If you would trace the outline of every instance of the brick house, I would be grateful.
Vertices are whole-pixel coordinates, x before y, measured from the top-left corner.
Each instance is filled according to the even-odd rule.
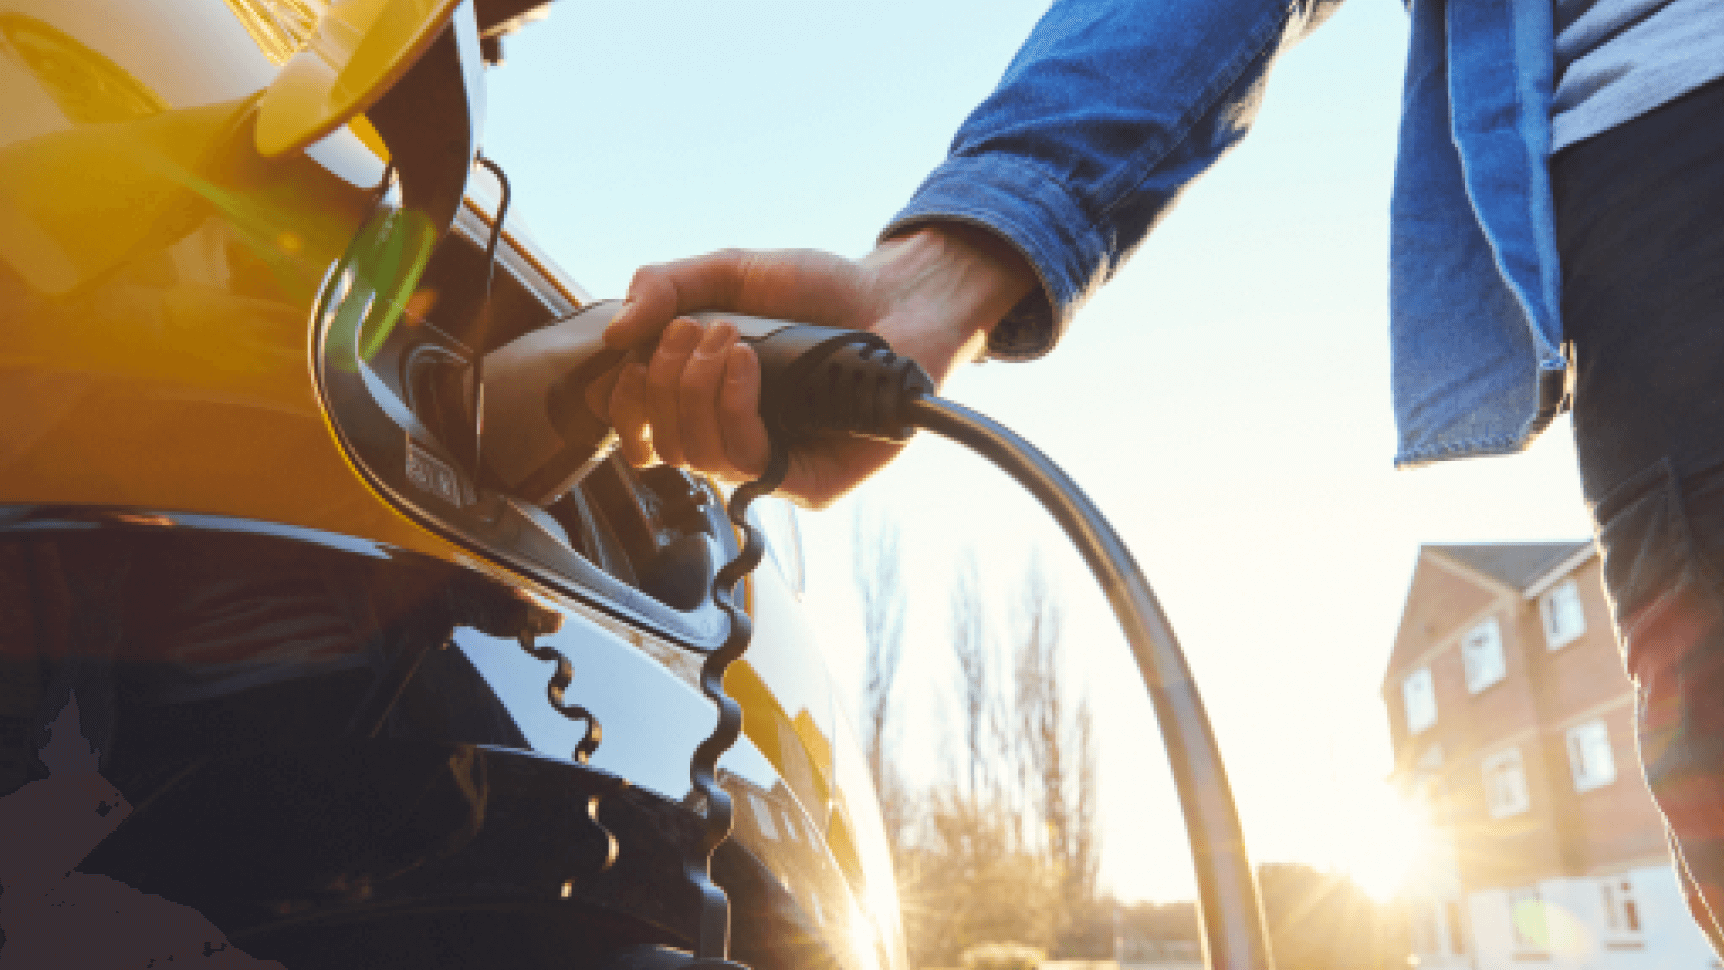
[[[1592,544],[1574,543],[1427,545],[1421,547],[1382,689],[1395,753],[1394,782],[1403,795],[1422,802],[1438,834],[1409,902],[1414,950],[1420,967],[1489,970],[1535,966],[1595,970],[1704,970],[1719,967],[1701,932],[1692,924],[1668,859],[1662,823],[1640,774],[1635,750],[1632,688],[1621,666]]]

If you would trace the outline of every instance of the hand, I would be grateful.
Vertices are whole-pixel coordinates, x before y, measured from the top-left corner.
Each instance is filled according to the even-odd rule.
[[[657,346],[646,363],[630,363],[593,391],[591,404],[617,428],[625,458],[638,467],[659,461],[738,482],[759,475],[767,456],[767,434],[758,416],[759,368],[753,353],[724,321],[705,327],[682,314],[703,310],[723,310],[827,326],[874,331],[887,339],[897,353],[916,359],[939,387],[959,362],[976,358],[993,326],[1036,284],[1033,271],[1015,249],[988,231],[948,222],[886,241],[859,262],[816,251],[726,251],[639,270],[630,286],[626,308],[614,318],[604,338],[612,348]],[[780,492],[806,505],[824,507],[895,457],[900,445],[836,436],[793,452],[790,474]]]

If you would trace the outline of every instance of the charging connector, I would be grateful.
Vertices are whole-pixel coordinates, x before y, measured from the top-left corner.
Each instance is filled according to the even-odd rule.
[[[743,336],[755,352],[761,368],[760,414],[774,440],[793,446],[822,435],[843,434],[890,441],[905,441],[916,431],[910,408],[914,400],[934,394],[934,383],[916,361],[895,354],[883,338],[868,332],[809,325],[790,325],[757,337]],[[696,316],[736,321],[734,316],[701,314]]]

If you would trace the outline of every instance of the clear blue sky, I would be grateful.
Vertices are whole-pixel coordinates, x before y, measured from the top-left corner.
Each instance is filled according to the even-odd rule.
[[[1083,484],[1127,538],[1180,631],[1225,749],[1256,857],[1341,865],[1362,848],[1378,783],[1390,766],[1379,684],[1419,542],[1573,539],[1587,535],[1565,422],[1527,456],[1394,473],[1386,336],[1386,216],[1406,19],[1396,0],[1354,0],[1277,68],[1256,132],[1194,190],[1044,362],[970,368],[947,391],[1035,440]],[[634,266],[728,246],[815,247],[858,256],[941,156],[957,123],[989,88],[1046,4],[1021,0],[563,0],[548,19],[508,42],[508,65],[492,74],[486,150],[510,171],[521,215],[572,275],[597,295],[621,295]],[[1070,656],[1096,698],[1103,739],[1104,876],[1124,898],[1171,898],[1189,891],[1189,860],[1149,709],[1111,618],[1079,562],[1030,500],[990,468],[939,441],[924,441],[850,501],[805,519],[813,575],[809,606],[829,616],[835,672],[853,685],[856,660],[848,542],[855,507],[886,511],[904,524],[917,598],[903,701],[913,735],[940,729],[925,713],[950,674],[943,644],[945,585],[957,558],[973,552],[1002,600],[1023,563],[1038,555],[1063,578]]]

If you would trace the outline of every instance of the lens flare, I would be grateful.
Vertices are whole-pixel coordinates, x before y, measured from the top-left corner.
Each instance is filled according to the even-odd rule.
[[[1353,807],[1337,827],[1337,837],[1331,851],[1335,867],[1346,873],[1371,897],[1380,901],[1394,898],[1419,880],[1434,864],[1438,843],[1423,808],[1408,803],[1385,787],[1361,792],[1352,802]]]

